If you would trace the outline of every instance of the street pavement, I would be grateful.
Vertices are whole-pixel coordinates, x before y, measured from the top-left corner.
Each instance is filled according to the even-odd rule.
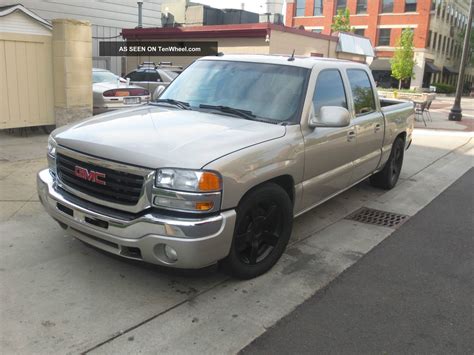
[[[276,266],[268,273],[254,280],[240,281],[230,279],[215,268],[191,272],[176,271],[122,260],[88,247],[67,235],[44,211],[36,195],[35,173],[45,166],[46,135],[33,132],[27,136],[17,136],[0,133],[0,348],[4,354],[55,354],[88,352],[97,354],[160,353],[184,354],[195,353],[217,354],[237,352],[358,261],[378,244],[395,231],[391,228],[368,225],[343,219],[348,215],[364,206],[413,216],[473,166],[473,142],[466,132],[416,130],[413,143],[407,153],[400,181],[396,188],[388,192],[377,189],[364,182],[295,220],[290,246]]]
[[[472,169],[353,266],[283,319],[243,350],[243,354],[474,354],[474,328],[472,308],[472,296],[474,292],[474,220],[474,169]]]

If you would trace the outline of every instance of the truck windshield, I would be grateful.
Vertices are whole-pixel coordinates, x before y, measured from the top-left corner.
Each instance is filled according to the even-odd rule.
[[[257,119],[267,119],[280,122],[293,120],[298,113],[302,102],[309,70],[305,68],[291,66],[270,64],[230,61],[200,60],[194,63],[171,83],[167,90],[161,95],[160,99],[170,99],[188,103],[190,107],[198,109],[209,106],[230,108],[248,112]]]

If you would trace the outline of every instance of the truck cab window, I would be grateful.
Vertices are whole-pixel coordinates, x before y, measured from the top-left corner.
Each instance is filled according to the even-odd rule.
[[[327,70],[324,70],[319,73],[317,80],[313,97],[313,107],[315,115],[319,116],[320,109],[324,106],[338,106],[347,108],[347,103],[345,91],[341,75],[338,69],[331,69]]]
[[[352,92],[354,103],[354,107],[356,116],[358,116],[370,113],[376,111],[376,108],[373,90],[368,76],[364,70],[354,69],[348,69],[347,72]]]

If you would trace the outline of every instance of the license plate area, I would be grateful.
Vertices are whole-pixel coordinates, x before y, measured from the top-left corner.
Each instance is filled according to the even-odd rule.
[[[141,102],[141,98],[137,97],[127,97],[123,99],[123,103],[127,105],[134,104],[139,104]]]

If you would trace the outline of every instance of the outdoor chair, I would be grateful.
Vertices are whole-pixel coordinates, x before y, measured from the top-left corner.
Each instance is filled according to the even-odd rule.
[[[432,122],[432,119],[431,114],[429,110],[430,110],[430,107],[433,101],[434,100],[429,100],[427,103],[425,108],[424,111],[426,114],[426,115],[430,122]]]
[[[425,115],[426,109],[428,102],[426,101],[422,102],[415,102],[415,120],[418,121],[422,120],[426,128],[426,126],[427,126],[424,115]]]

